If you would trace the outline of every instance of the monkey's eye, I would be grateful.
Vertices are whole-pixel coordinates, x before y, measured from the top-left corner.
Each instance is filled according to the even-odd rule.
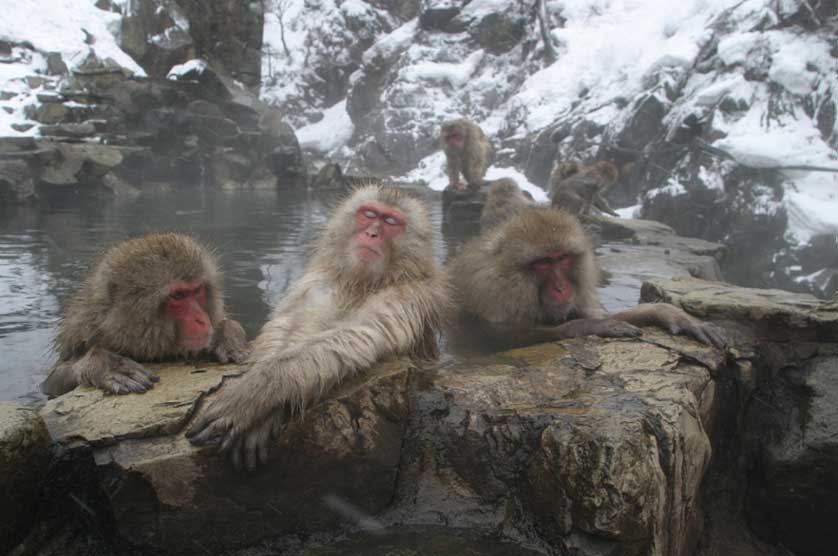
[[[550,268],[553,263],[552,259],[548,258],[542,258],[534,261],[529,265],[536,270],[546,270]]]
[[[181,300],[186,298],[187,294],[187,293],[181,290],[179,290],[174,292],[169,295],[170,299],[177,300]]]
[[[371,210],[365,210],[364,213],[364,215],[368,218],[373,219],[378,217],[376,216],[378,216],[376,212]]]
[[[391,216],[387,216],[383,219],[386,224],[396,226],[394,225],[399,225],[400,222],[395,218]]]

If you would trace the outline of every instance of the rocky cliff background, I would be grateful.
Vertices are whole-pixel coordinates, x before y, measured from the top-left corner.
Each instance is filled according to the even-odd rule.
[[[41,153],[46,147],[20,138],[60,137],[138,149],[118,153],[131,164],[96,165],[93,182],[115,191],[175,180],[221,187],[275,187],[314,171],[326,161],[337,161],[351,172],[423,182],[438,190],[446,184],[436,135],[441,120],[464,115],[476,120],[492,138],[497,155],[488,177],[511,176],[540,199],[554,161],[609,159],[621,166],[621,181],[609,194],[622,213],[662,220],[681,234],[724,243],[729,250],[722,266],[726,278],[742,285],[796,289],[831,298],[838,289],[838,141],[835,128],[838,73],[838,5],[832,0],[688,0],[675,4],[662,0],[521,1],[517,0],[283,0],[194,2],[189,0],[103,0],[76,3],[51,0],[19,3],[0,24],[0,134],[19,141],[3,150],[32,151],[58,170],[49,175],[7,163],[0,172],[0,194],[16,199],[37,197],[39,186],[92,181],[80,169],[91,156],[69,166]],[[267,110],[276,111],[268,126],[258,123]]]

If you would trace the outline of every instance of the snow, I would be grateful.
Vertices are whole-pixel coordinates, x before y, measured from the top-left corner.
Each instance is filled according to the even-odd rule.
[[[200,74],[206,70],[208,66],[206,61],[202,59],[192,59],[182,64],[176,65],[171,68],[167,75],[167,79],[176,80],[181,76],[193,70]]]
[[[15,46],[12,55],[18,62],[0,64],[0,91],[19,93],[14,97],[2,102],[0,113],[0,136],[37,135],[38,125],[22,132],[15,130],[11,125],[20,124],[36,124],[25,117],[26,106],[37,107],[36,93],[44,91],[43,87],[32,89],[24,82],[27,76],[38,76],[53,84],[59,80],[55,77],[45,75],[47,66],[44,54],[57,51],[70,69],[79,66],[92,51],[101,60],[111,59],[120,66],[139,76],[146,76],[144,70],[129,56],[118,47],[116,35],[119,31],[121,18],[119,14],[98,9],[94,5],[94,0],[17,0],[5,3],[0,21],[0,40],[16,43],[29,42],[36,51]],[[85,31],[92,38],[87,45]]]
[[[445,154],[440,151],[432,154],[420,161],[416,169],[395,179],[401,181],[418,183],[422,182],[427,184],[429,188],[440,192],[448,185],[448,179],[445,170]],[[529,181],[523,173],[512,167],[491,166],[486,172],[485,180],[494,180],[506,177],[514,179],[520,188],[530,193],[536,202],[545,202],[549,200],[546,191]]]
[[[795,173],[794,187],[789,189],[785,193],[784,201],[789,220],[788,232],[792,239],[804,243],[808,242],[814,235],[833,234],[838,234],[838,173],[813,172],[803,173]]]
[[[552,29],[552,35],[560,46],[558,61],[530,76],[513,99],[527,107],[526,128],[531,131],[550,125],[559,115],[570,110],[575,101],[581,100],[585,106],[594,107],[608,103],[615,94],[631,97],[644,89],[644,77],[663,67],[689,65],[709,38],[708,23],[723,9],[733,5],[735,1],[687,0],[677,3],[666,0],[568,0],[548,3],[550,10],[566,19],[564,27]]]
[[[354,127],[346,110],[346,99],[325,110],[323,119],[317,122],[296,130],[296,134],[301,147],[316,150],[322,153],[328,153],[339,149],[350,140],[354,131]]]
[[[0,39],[12,42],[29,42],[40,52],[60,52],[65,62],[71,67],[84,61],[91,49],[102,60],[110,58],[122,67],[130,70],[139,76],[146,76],[144,70],[129,56],[119,48],[115,36],[119,30],[121,15],[96,8],[93,0],[17,0],[5,3],[0,21]],[[82,28],[93,37],[93,45],[85,44],[85,35]]]
[[[425,80],[433,82],[447,81],[453,88],[459,88],[471,79],[484,55],[483,50],[477,50],[461,63],[445,63],[425,62],[403,68],[399,76],[407,81],[420,81]]]

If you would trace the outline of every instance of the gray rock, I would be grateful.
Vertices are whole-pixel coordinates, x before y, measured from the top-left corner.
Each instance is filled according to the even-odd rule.
[[[32,169],[26,163],[20,160],[4,160],[0,159],[0,200],[11,203],[20,203],[32,200],[35,195],[35,188]]]
[[[69,73],[68,67],[63,60],[60,52],[50,52],[46,54],[47,68],[47,73],[50,75],[65,75]]]
[[[0,552],[5,553],[21,540],[31,525],[35,513],[39,489],[46,475],[49,459],[50,439],[43,422],[35,410],[13,402],[0,402],[0,498],[3,502],[0,506]]]

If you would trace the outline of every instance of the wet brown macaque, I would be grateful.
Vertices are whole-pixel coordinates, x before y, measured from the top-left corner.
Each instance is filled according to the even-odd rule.
[[[489,165],[491,154],[491,145],[481,128],[469,119],[463,118],[443,123],[441,127],[441,144],[446,156],[446,167],[449,180],[449,187],[458,190],[468,189],[474,191],[480,188]],[[460,180],[461,173],[466,183]]]
[[[519,188],[515,180],[508,178],[503,178],[495,181],[489,189],[486,201],[482,209],[480,218],[481,230],[486,231],[505,222],[525,208],[535,205],[531,194]]]
[[[240,380],[227,383],[199,412],[187,434],[193,444],[216,444],[230,453],[235,466],[251,468],[267,459],[269,446],[285,422],[328,394],[344,378],[365,370],[385,358],[400,355],[426,360],[438,357],[438,336],[443,316],[449,305],[447,277],[434,259],[432,245],[433,230],[424,205],[401,190],[374,185],[358,189],[336,209],[320,239],[313,258],[304,275],[292,285],[254,343],[248,371]]]
[[[624,337],[641,335],[640,326],[657,326],[674,334],[684,334],[721,348],[725,343],[724,337],[715,326],[701,322],[674,306],[666,304],[643,304],[615,314],[608,314],[599,300],[596,288],[598,276],[592,245],[576,217],[565,211],[538,207],[524,208],[505,223],[483,233],[466,245],[461,255],[451,262],[450,273],[455,292],[455,301],[482,332],[522,345],[522,339],[532,343],[594,334],[603,337]]]
[[[590,216],[592,206],[603,212],[613,216],[617,216],[604,197],[612,186],[617,182],[619,175],[617,168],[610,161],[600,161],[590,166],[580,167],[574,162],[566,162],[557,164],[552,171],[550,179],[550,193],[551,203],[554,208],[560,208],[578,216]]]
[[[196,357],[206,352],[222,363],[243,361],[248,353],[244,330],[239,323],[225,317],[220,276],[216,259],[209,250],[188,236],[161,232],[125,241],[106,251],[66,307],[55,343],[60,358],[42,385],[42,390],[50,397],[61,395],[80,385],[96,387],[110,394],[140,393],[150,389],[160,377],[139,363]]]

